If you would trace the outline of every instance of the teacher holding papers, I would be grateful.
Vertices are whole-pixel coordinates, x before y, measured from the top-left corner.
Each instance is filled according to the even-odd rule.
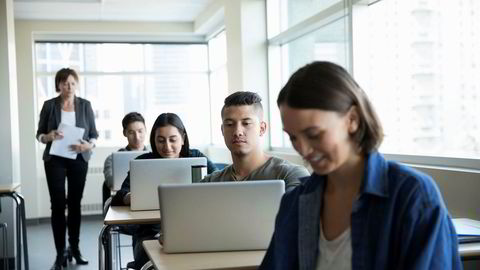
[[[92,153],[98,133],[96,129],[93,110],[89,101],[75,96],[75,92],[77,88],[79,79],[77,74],[73,69],[63,68],[56,73],[55,80],[55,85],[58,96],[44,102],[40,115],[36,138],[41,142],[47,144],[43,156],[45,170],[51,204],[51,221],[57,255],[55,262],[51,269],[61,269],[67,265],[67,258],[70,262],[74,257],[77,264],[88,264],[87,260],[81,255],[79,248],[79,240],[81,217],[80,204],[85,184],[88,167],[88,162]],[[65,242],[67,226],[70,247],[65,250]],[[65,194],[65,178],[68,182],[67,197]],[[68,218],[65,217],[65,210],[68,205]]]

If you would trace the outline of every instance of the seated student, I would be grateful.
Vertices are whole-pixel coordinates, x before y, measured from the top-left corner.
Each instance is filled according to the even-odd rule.
[[[205,155],[198,150],[189,148],[189,141],[187,133],[182,121],[175,113],[163,113],[157,117],[150,134],[150,141],[152,152],[140,155],[137,159],[177,158],[188,157],[205,157]],[[137,230],[133,233],[132,240],[134,247],[134,257],[135,261],[134,266],[130,263],[128,267],[133,267],[138,270],[149,260],[142,246],[144,240],[154,239],[154,237],[160,230],[159,225],[138,225]],[[121,188],[112,199],[112,205],[116,206],[121,205],[130,205],[130,176],[129,173],[122,184]],[[212,162],[207,159],[207,170],[209,174],[217,169]]]
[[[122,119],[123,134],[127,139],[128,143],[126,147],[118,150],[119,151],[144,151],[148,149],[144,145],[145,134],[146,132],[145,121],[143,117],[140,113],[134,112],[130,112],[124,116],[123,121]],[[103,205],[105,202],[111,195],[111,191],[113,188],[113,155],[111,154],[105,159],[103,172],[105,179],[103,186]]]
[[[462,269],[462,264],[458,253],[456,232],[437,186],[431,177],[406,166],[385,159],[377,150],[383,138],[382,127],[376,114],[366,95],[346,70],[335,64],[327,62],[313,62],[295,72],[281,91],[277,100],[284,128],[297,152],[312,165],[314,173],[309,177],[303,179],[301,184],[283,197],[276,221],[274,234],[260,269]]]
[[[304,167],[293,164],[280,158],[268,156],[262,149],[262,141],[267,129],[267,125],[263,118],[263,110],[261,102],[261,98],[258,94],[251,92],[235,92],[226,98],[221,112],[222,120],[222,132],[226,146],[230,150],[233,164],[226,167],[223,170],[215,172],[205,177],[201,182],[238,181],[280,179],[285,180],[287,190],[291,189],[299,184],[299,178],[309,175],[308,171]]]

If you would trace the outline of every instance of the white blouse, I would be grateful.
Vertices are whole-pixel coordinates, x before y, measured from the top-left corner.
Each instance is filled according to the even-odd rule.
[[[67,125],[74,126],[76,125],[75,111],[70,112],[64,111],[62,108],[61,113],[61,123],[63,123]]]

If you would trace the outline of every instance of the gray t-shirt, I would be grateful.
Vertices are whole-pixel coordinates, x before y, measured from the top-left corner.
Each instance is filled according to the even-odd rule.
[[[299,178],[311,175],[306,168],[302,166],[293,164],[285,160],[275,157],[271,157],[260,167],[252,172],[243,179],[239,180],[235,179],[235,173],[234,175],[233,165],[229,165],[220,171],[216,171],[211,174],[206,176],[201,182],[213,182],[236,181],[247,181],[281,179],[285,181],[286,190],[289,190],[300,184]]]

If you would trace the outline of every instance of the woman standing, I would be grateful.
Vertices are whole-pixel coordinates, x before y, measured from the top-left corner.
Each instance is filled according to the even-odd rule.
[[[55,80],[55,85],[58,96],[44,102],[40,115],[36,138],[46,146],[43,156],[44,164],[51,204],[51,221],[57,255],[55,262],[51,269],[58,270],[67,265],[67,259],[75,258],[77,264],[88,264],[87,260],[81,255],[79,248],[79,240],[81,217],[81,211],[80,206],[86,179],[88,164],[98,133],[96,129],[93,111],[89,101],[75,96],[79,80],[76,72],[69,68],[63,68],[56,73]],[[78,153],[75,160],[49,154],[52,141],[63,138],[63,133],[57,130],[60,123],[85,129],[83,139],[77,144],[70,145],[69,149]],[[67,226],[70,246],[66,251],[65,242]],[[65,178],[68,182],[68,196],[65,195]],[[68,218],[64,217],[66,205],[68,209]]]
[[[296,71],[281,91],[277,100],[284,128],[297,152],[310,164],[314,172],[310,177],[304,178],[299,186],[284,195],[276,221],[274,235],[260,269],[339,269],[344,270],[373,269],[462,269],[458,252],[456,232],[437,186],[431,177],[404,165],[386,160],[377,150],[383,138],[383,130],[378,118],[366,95],[346,70],[335,64],[327,62],[314,62]]]

